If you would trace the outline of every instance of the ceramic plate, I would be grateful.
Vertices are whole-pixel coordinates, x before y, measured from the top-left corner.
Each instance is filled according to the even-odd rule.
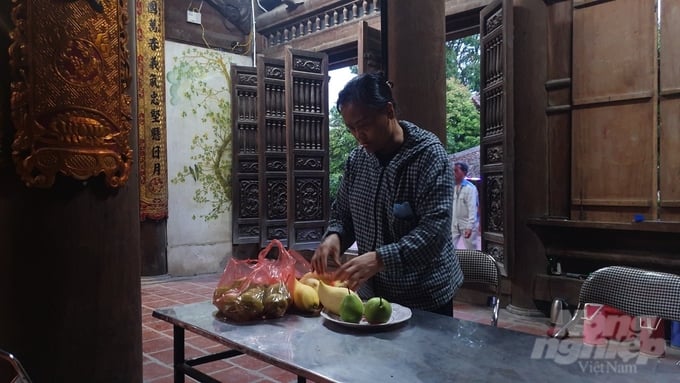
[[[360,323],[356,323],[346,322],[341,319],[340,316],[329,312],[325,310],[321,311],[320,315],[324,318],[329,321],[345,327],[365,329],[376,328],[382,328],[392,326],[406,321],[410,319],[412,315],[412,311],[408,308],[395,303],[391,303],[392,309],[392,314],[390,318],[387,322],[379,324],[369,324],[363,317]]]

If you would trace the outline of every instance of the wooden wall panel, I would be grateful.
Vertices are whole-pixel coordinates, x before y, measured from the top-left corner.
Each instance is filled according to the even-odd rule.
[[[582,8],[575,8],[573,22],[573,103],[577,105],[647,97],[653,97],[656,79],[656,37],[655,0],[618,0],[598,4]]]
[[[661,41],[660,70],[661,92],[664,93],[672,91],[676,93],[680,91],[680,59],[680,41],[677,39],[680,34],[680,3],[676,0],[662,0],[661,7]]]
[[[660,219],[667,221],[680,221],[680,121],[678,117],[680,114],[680,98],[674,98],[661,101],[661,118],[662,122],[660,148],[660,173],[659,177],[661,206],[660,215]]]
[[[647,220],[657,219],[657,68],[656,51],[657,45],[656,2],[652,0],[619,0],[606,2],[575,2],[573,17],[572,158],[571,218],[581,220],[631,222],[634,214],[643,214]]]
[[[666,221],[680,221],[680,122],[678,118],[680,114],[680,55],[680,42],[677,38],[680,33],[680,8],[680,2],[666,0],[661,3],[661,40],[660,63],[660,113],[661,117],[660,136],[660,164],[659,179],[661,207],[660,205],[659,219]]]
[[[653,219],[655,212],[652,197],[656,192],[655,161],[656,135],[654,107],[649,102],[622,104],[575,110],[573,114],[573,154],[574,162],[572,178],[572,219],[598,220],[631,221],[634,213],[645,214],[646,219]]]

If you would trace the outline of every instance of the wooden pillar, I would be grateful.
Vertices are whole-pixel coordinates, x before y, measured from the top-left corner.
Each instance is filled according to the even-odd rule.
[[[52,187],[44,189],[26,187],[16,174],[14,165],[9,158],[7,139],[3,139],[0,153],[0,276],[0,347],[14,353],[23,363],[34,382],[68,381],[91,382],[142,382],[142,358],[138,173],[134,165],[125,186],[114,189],[105,186],[101,176],[84,182],[60,176]],[[9,74],[8,55],[11,1],[1,1],[0,9],[0,48],[0,72]],[[9,117],[9,82],[4,75],[0,85],[0,129],[6,138],[14,136]],[[133,120],[130,144],[136,148],[136,128]],[[63,6],[50,1],[46,6]]]
[[[551,180],[548,176],[550,163],[549,150],[546,145],[550,134],[544,107],[547,103],[546,87],[548,46],[546,38],[548,13],[545,3],[532,0],[514,0],[514,23],[513,58],[514,130],[514,161],[512,174],[514,186],[514,194],[513,241],[514,248],[510,268],[512,287],[510,304],[506,308],[515,314],[530,315],[544,315],[537,309],[534,297],[534,290],[536,283],[536,276],[546,272],[547,262],[540,241],[525,223],[529,218],[545,215],[551,197],[548,191]]]
[[[446,137],[446,108],[445,39],[445,2],[440,0],[420,0],[418,1],[390,1],[387,5],[388,76],[394,84],[393,93],[398,104],[399,118],[411,121],[422,128],[434,132],[444,144]]]
[[[36,382],[51,381],[57,377],[76,377],[79,381],[98,382],[141,382],[142,375],[139,228],[137,209],[137,188],[134,181],[114,195],[99,188],[94,180],[87,188],[69,181],[48,190],[31,190],[24,187],[10,170],[4,168],[0,179],[3,191],[0,197],[0,242],[2,246],[2,266],[0,270],[3,292],[0,296],[0,345],[20,357]]]

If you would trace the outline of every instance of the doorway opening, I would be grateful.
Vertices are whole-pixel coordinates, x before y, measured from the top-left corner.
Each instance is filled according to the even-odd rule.
[[[446,41],[446,139],[446,148],[453,168],[458,163],[462,163],[467,169],[466,179],[476,187],[478,197],[480,193],[480,71],[480,42],[479,33],[470,35]],[[481,251],[481,227],[480,222],[481,216],[479,198],[476,199],[476,222],[473,226],[470,244],[466,245],[465,241],[462,237],[455,243],[456,248],[466,248],[470,246]]]

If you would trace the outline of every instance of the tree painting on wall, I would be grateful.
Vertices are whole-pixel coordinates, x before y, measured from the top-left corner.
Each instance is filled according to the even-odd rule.
[[[231,62],[217,51],[189,48],[181,55],[175,58],[175,64],[168,73],[167,77],[169,84],[169,102],[171,106],[189,105],[191,110],[183,110],[180,116],[185,117],[191,114],[199,118],[206,129],[195,134],[190,142],[191,163],[184,165],[171,181],[173,183],[184,183],[190,180],[199,184],[193,195],[194,202],[211,207],[207,213],[192,216],[193,219],[201,218],[207,221],[214,220],[227,211],[231,203],[231,153],[232,145],[230,91],[231,79],[229,72]],[[218,85],[207,80],[209,74],[216,74],[223,76],[225,81]]]

